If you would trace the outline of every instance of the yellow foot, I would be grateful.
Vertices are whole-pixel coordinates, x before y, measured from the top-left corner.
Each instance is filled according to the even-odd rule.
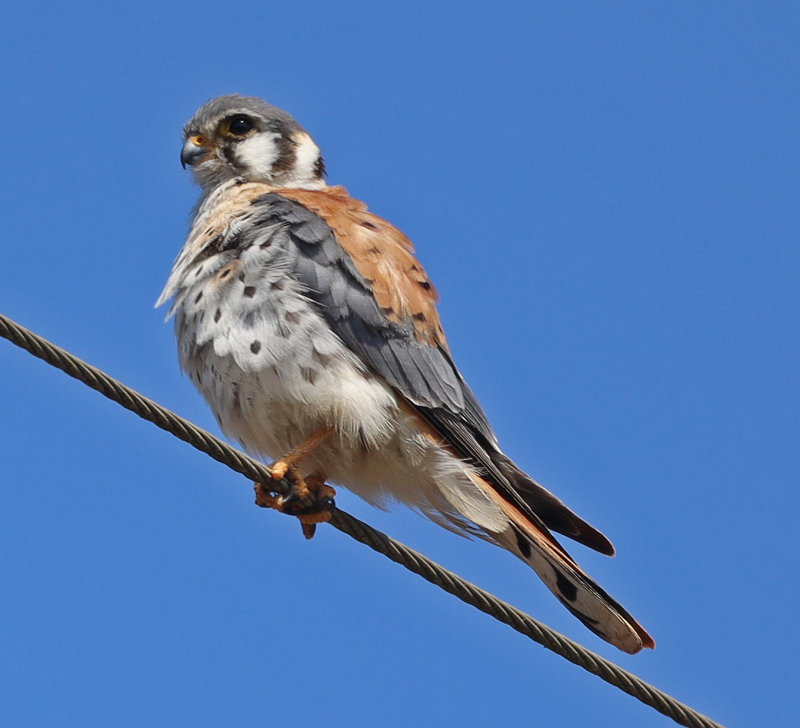
[[[282,459],[274,462],[270,467],[271,476],[275,480],[280,480],[284,478],[292,466],[292,464],[286,459]]]
[[[277,480],[284,477],[291,483],[291,492],[285,496],[272,494],[262,483],[255,483],[256,504],[261,507],[273,508],[283,513],[296,516],[300,522],[305,539],[311,539],[315,533],[316,524],[330,521],[335,505],[334,498],[336,490],[325,484],[323,475],[315,473],[304,479],[294,466],[290,465],[276,470],[277,463],[272,466],[272,477]],[[282,470],[282,474],[279,478],[275,475]]]

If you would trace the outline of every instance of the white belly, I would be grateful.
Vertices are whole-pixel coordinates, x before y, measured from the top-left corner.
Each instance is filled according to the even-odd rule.
[[[469,467],[420,431],[413,411],[400,405],[397,395],[382,379],[370,373],[356,355],[344,345],[306,295],[306,290],[289,272],[288,253],[270,242],[267,230],[263,243],[239,251],[179,261],[173,274],[177,282],[166,287],[165,294],[176,291],[174,311],[181,366],[206,399],[226,435],[240,442],[247,451],[271,460],[284,456],[322,426],[332,426],[334,434],[300,464],[302,473],[320,472],[331,482],[341,484],[378,506],[395,499],[419,510],[444,525],[470,531],[466,518],[489,532],[502,530],[506,519],[469,478]]]
[[[298,332],[289,336],[290,344],[297,337],[297,347],[284,345],[282,336],[278,347],[271,346],[269,338],[265,338],[259,351],[275,362],[265,366],[254,365],[249,348],[231,350],[231,338],[224,339],[226,352],[220,355],[211,341],[197,347],[196,333],[178,316],[176,323],[180,338],[181,365],[209,403],[225,435],[239,442],[249,453],[273,460],[282,457],[322,426],[333,426],[334,433],[299,465],[303,473],[319,472],[331,483],[342,485],[379,508],[397,500],[454,530],[474,532],[470,522],[478,525],[481,531],[498,532],[505,526],[505,517],[471,482],[466,465],[420,431],[413,413],[399,406],[396,394],[380,379],[366,372],[339,340],[324,367],[313,354],[313,336]]]

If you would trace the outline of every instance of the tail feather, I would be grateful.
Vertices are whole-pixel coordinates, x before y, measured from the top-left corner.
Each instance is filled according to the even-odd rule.
[[[522,513],[518,508],[501,497],[493,487],[479,476],[473,476],[473,481],[497,504],[509,520],[509,526],[505,531],[490,534],[499,544],[518,556],[530,566],[565,607],[588,628],[603,639],[625,652],[633,654],[644,648],[653,648],[655,644],[651,636],[626,610],[587,575],[555,539],[541,522],[537,523]]]
[[[573,512],[559,499],[521,470],[503,452],[492,453],[492,459],[521,498],[544,523],[550,529],[606,555],[613,556],[615,552],[613,545],[604,535]]]
[[[509,531],[498,535],[498,539],[503,545],[528,563],[563,605],[567,609],[589,629],[602,638],[627,653],[634,654],[644,647],[652,649],[655,645],[653,639],[639,623],[615,600],[595,582],[568,556],[564,556],[560,549],[554,547],[551,535],[539,531],[532,523],[521,526],[514,524]]]

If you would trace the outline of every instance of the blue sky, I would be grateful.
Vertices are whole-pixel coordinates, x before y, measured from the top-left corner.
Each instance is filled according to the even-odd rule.
[[[196,191],[178,163],[181,127],[200,103],[222,92],[259,95],[291,112],[319,142],[330,176],[409,235],[442,297],[440,311],[456,360],[490,416],[507,453],[615,541],[615,560],[571,548],[577,559],[653,633],[658,649],[630,658],[599,641],[562,609],[524,565],[499,549],[454,537],[404,510],[377,512],[342,490],[338,504],[725,724],[779,725],[793,722],[796,685],[800,404],[797,35],[800,12],[793,3],[460,3],[216,3],[25,3],[5,9],[0,54],[3,73],[0,311],[215,433],[214,419],[177,367],[171,328],[153,305],[181,243]],[[0,584],[0,724],[12,726],[672,725],[669,720],[328,528],[305,543],[295,522],[253,507],[250,483],[10,345],[0,341]]]

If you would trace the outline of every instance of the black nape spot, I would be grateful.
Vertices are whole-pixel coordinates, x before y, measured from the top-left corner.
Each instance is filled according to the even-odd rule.
[[[316,162],[314,166],[314,171],[315,175],[319,178],[323,178],[325,175],[325,166],[322,158],[320,156]]]
[[[230,268],[225,268],[227,269],[222,270],[219,275],[220,280],[223,280],[228,277],[231,273],[232,272]]]
[[[364,220],[360,223],[363,227],[368,228],[374,230],[379,230],[378,226],[369,221]]]
[[[250,351],[254,354],[258,354],[262,346],[261,342],[258,340],[254,340],[250,345]]]
[[[577,597],[577,587],[573,584],[559,571],[554,568],[554,572],[556,577],[556,584],[558,589],[564,597],[566,599],[571,602],[574,602]]]
[[[246,286],[244,289],[243,294],[245,297],[252,298],[255,296],[256,290],[255,286]]]
[[[221,309],[217,308],[214,315],[214,322],[216,323],[220,320],[221,316]]]
[[[422,322],[426,321],[426,315],[422,312],[417,312],[412,315],[412,318],[418,321]]]
[[[199,303],[203,296],[203,291],[200,291],[195,298],[194,301],[195,304]]]
[[[529,542],[520,531],[515,528],[514,531],[518,549],[525,559],[530,558],[532,553],[531,546]]]

